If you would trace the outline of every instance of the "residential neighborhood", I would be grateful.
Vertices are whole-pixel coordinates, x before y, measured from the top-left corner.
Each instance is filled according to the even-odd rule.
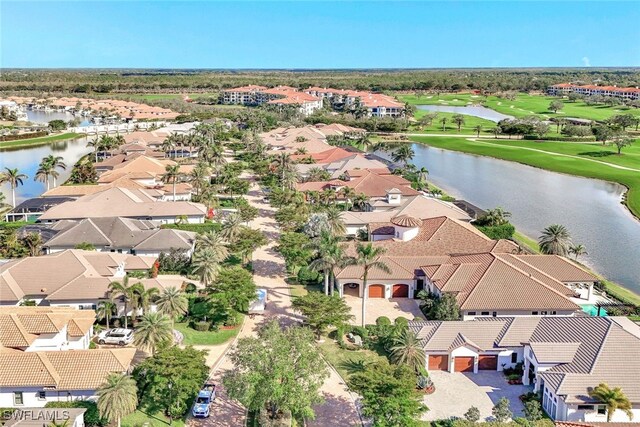
[[[0,2],[0,427],[640,427],[640,43],[640,11],[635,2],[401,2],[294,2],[130,1],[74,2]]]

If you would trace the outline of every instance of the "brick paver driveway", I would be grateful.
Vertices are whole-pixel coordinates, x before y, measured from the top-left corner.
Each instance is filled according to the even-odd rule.
[[[417,300],[406,298],[394,298],[390,299],[376,298],[367,298],[367,303],[366,324],[375,324],[375,320],[381,316],[387,316],[392,322],[398,317],[404,317],[411,321],[416,317],[425,319],[418,305]],[[351,309],[351,312],[355,318],[352,323],[357,325],[361,325],[362,299],[358,297],[350,295],[344,295],[345,300]]]
[[[509,385],[501,372],[491,371],[481,371],[477,374],[469,373],[452,373],[440,371],[432,371],[430,375],[436,387],[436,391],[432,394],[424,397],[424,403],[431,409],[421,418],[428,421],[456,417],[463,417],[464,413],[473,405],[480,410],[481,420],[490,420],[492,416],[491,411],[496,402],[503,397],[509,399],[514,417],[522,416],[523,405],[519,399],[520,395],[530,391],[530,387],[519,385]]]
[[[270,242],[256,251],[253,256],[254,281],[258,287],[269,289],[265,316],[257,316],[253,319],[247,319],[239,334],[239,338],[255,335],[256,330],[266,318],[277,317],[281,323],[301,322],[302,318],[292,311],[289,286],[285,281],[286,274],[284,260],[274,249],[280,234],[274,219],[275,209],[263,201],[262,193],[256,184],[252,183],[251,190],[247,198],[250,204],[259,209],[259,216],[249,225],[264,232]],[[315,406],[316,419],[308,424],[311,426],[350,426],[361,425],[353,397],[348,391],[337,373],[331,369],[330,376],[323,386],[321,392],[325,399],[325,404]],[[213,368],[211,378],[218,386],[217,397],[211,409],[211,417],[207,419],[189,419],[189,425],[201,427],[243,426],[246,418],[246,410],[238,403],[227,398],[225,391],[221,384],[221,379],[225,371],[233,368],[230,360],[225,354]]]

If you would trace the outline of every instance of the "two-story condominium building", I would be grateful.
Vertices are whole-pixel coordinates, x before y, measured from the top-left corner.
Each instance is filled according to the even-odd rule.
[[[522,382],[526,385],[533,385],[533,390],[541,393],[543,410],[554,420],[565,421],[605,422],[607,418],[605,405],[590,396],[588,392],[601,383],[607,384],[611,387],[620,387],[632,404],[632,412],[635,418],[640,416],[640,385],[637,380],[640,375],[640,328],[626,318],[610,317],[505,317],[478,319],[471,321],[409,321],[409,327],[419,338],[426,355],[426,368],[430,371],[437,370],[474,373],[481,371],[501,371],[505,368],[523,364]],[[612,421],[621,423],[630,421],[623,411],[617,410],[612,415]]]
[[[404,104],[400,103],[392,96],[364,91],[335,89],[331,88],[310,87],[304,91],[315,96],[320,97],[330,102],[344,104],[349,107],[359,103],[361,105],[367,108],[367,115],[371,117],[401,117],[404,113]]]
[[[88,349],[93,332],[93,325],[96,319],[96,313],[92,310],[77,310],[73,308],[37,306],[0,306],[0,347],[9,348],[24,351],[42,351],[83,350]]]
[[[547,89],[547,93],[554,96],[563,95],[567,95],[570,93],[576,93],[583,96],[591,96],[596,95],[600,96],[613,97],[624,99],[635,100],[640,99],[640,88],[636,87],[599,86],[597,85],[576,85],[568,83],[562,83],[560,84],[552,85]]]
[[[97,399],[97,391],[110,373],[124,374],[129,372],[136,352],[136,348],[80,350],[66,351],[39,351],[29,352],[0,348],[0,406],[6,408],[44,407],[47,403]]]
[[[305,115],[309,115],[322,107],[323,103],[322,98],[317,97],[304,92],[299,91],[295,88],[288,86],[279,86],[272,88],[254,85],[247,86],[229,89],[223,91],[223,102],[226,104],[236,104],[252,106],[267,104],[283,106],[288,105],[298,106],[301,114]]]

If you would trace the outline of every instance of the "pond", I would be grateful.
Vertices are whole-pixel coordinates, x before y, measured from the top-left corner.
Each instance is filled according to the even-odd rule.
[[[47,112],[43,111],[27,110],[26,112],[28,120],[34,123],[47,123],[52,120],[62,120],[68,122],[76,117],[74,115],[68,112]],[[88,126],[92,124],[86,116],[81,118],[80,126]]]
[[[435,112],[439,112],[454,113],[468,115],[492,121],[496,123],[504,119],[513,119],[513,116],[503,114],[488,108],[481,106],[454,106],[432,105],[419,105],[415,107],[420,110]]]
[[[625,188],[619,184],[555,173],[512,162],[434,148],[414,143],[415,156],[413,162],[419,168],[423,166],[429,170],[428,179],[451,195],[468,201],[484,209],[488,209],[500,206],[513,214],[511,221],[518,230],[534,238],[538,237],[543,229],[551,224],[564,224],[572,234],[574,244],[585,244],[588,254],[579,259],[604,276],[640,294],[640,245],[640,224],[620,202]]]
[[[24,180],[24,185],[20,186],[16,189],[16,202],[19,203],[23,200],[41,195],[46,189],[46,184],[34,180],[35,174],[42,159],[50,154],[62,157],[67,166],[66,171],[61,171],[56,183],[60,184],[67,179],[75,162],[87,153],[91,152],[91,148],[87,146],[88,139],[84,137],[68,140],[55,142],[50,144],[31,147],[21,147],[0,149],[0,170],[4,171],[5,167],[10,168],[18,168],[20,172],[27,175],[28,179]],[[11,197],[11,192],[7,183],[0,187],[6,197],[6,201],[10,203]]]

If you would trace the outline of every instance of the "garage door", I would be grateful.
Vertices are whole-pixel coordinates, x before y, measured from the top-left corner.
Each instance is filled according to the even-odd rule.
[[[384,298],[384,285],[373,285],[369,286],[369,297],[372,298]]]
[[[448,371],[449,368],[448,363],[448,355],[429,355],[429,360],[428,369],[432,371],[438,370],[443,371]]]
[[[392,297],[395,298],[407,298],[409,295],[409,287],[408,285],[400,284],[396,284],[398,285],[393,285]]]
[[[479,355],[478,368],[480,370],[497,370],[497,356],[495,356],[481,355],[480,357]]]
[[[474,357],[456,357],[454,360],[454,370],[457,372],[473,372]]]

